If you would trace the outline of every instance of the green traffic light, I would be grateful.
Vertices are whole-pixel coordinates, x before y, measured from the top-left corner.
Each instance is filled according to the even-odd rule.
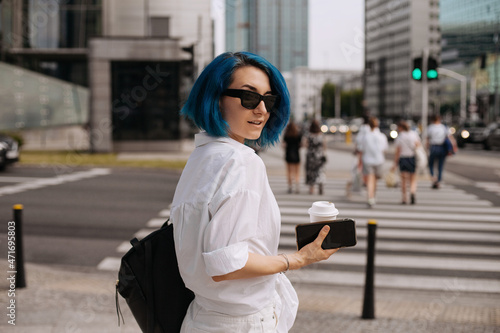
[[[415,80],[421,80],[422,76],[422,72],[420,68],[415,68],[412,72],[412,78]]]
[[[438,75],[438,74],[437,70],[433,69],[431,69],[427,71],[427,78],[430,79],[437,79]]]

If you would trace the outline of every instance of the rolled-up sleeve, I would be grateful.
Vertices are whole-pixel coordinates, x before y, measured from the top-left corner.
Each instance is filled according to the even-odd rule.
[[[205,262],[207,273],[210,276],[217,276],[226,274],[240,269],[244,267],[248,259],[248,244],[244,242],[240,242],[211,252],[206,252],[202,254]]]
[[[219,203],[215,202],[211,205],[212,217],[206,228],[204,233],[203,258],[206,268],[206,272],[211,276],[215,276],[227,274],[243,268],[247,262],[249,249],[248,244],[248,240],[255,237],[257,230],[257,223],[260,201],[260,196],[255,191],[247,190],[239,190],[228,195]]]

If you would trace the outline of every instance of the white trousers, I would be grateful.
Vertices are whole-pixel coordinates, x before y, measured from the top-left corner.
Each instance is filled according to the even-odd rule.
[[[254,314],[242,316],[231,316],[216,312],[205,310],[193,300],[189,307],[181,329],[181,333],[203,333],[203,332],[218,333],[275,333],[277,328],[278,318],[275,311],[275,305],[273,304]]]

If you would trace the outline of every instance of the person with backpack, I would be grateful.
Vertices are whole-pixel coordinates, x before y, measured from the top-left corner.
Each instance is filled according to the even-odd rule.
[[[187,288],[194,292],[195,298],[188,309],[180,332],[288,332],[294,322],[298,305],[298,299],[293,287],[284,273],[326,259],[339,249],[323,250],[321,245],[329,231],[328,227],[323,228],[316,240],[294,253],[278,254],[281,220],[279,207],[269,184],[264,163],[250,146],[265,147],[276,143],[288,121],[290,112],[290,98],[283,76],[275,67],[262,57],[248,52],[227,53],[218,56],[205,68],[195,83],[181,113],[196,124],[202,131],[195,136],[195,149],[189,158],[177,185],[171,209],[175,248],[180,274]]]

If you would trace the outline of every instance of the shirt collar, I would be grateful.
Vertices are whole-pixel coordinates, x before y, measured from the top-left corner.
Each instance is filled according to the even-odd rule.
[[[244,150],[248,150],[252,152],[256,152],[252,148],[245,145],[229,137],[220,137],[210,136],[207,132],[203,131],[202,132],[195,134],[195,146],[196,148],[207,144],[212,142],[216,142],[227,143],[235,147],[236,148]]]

